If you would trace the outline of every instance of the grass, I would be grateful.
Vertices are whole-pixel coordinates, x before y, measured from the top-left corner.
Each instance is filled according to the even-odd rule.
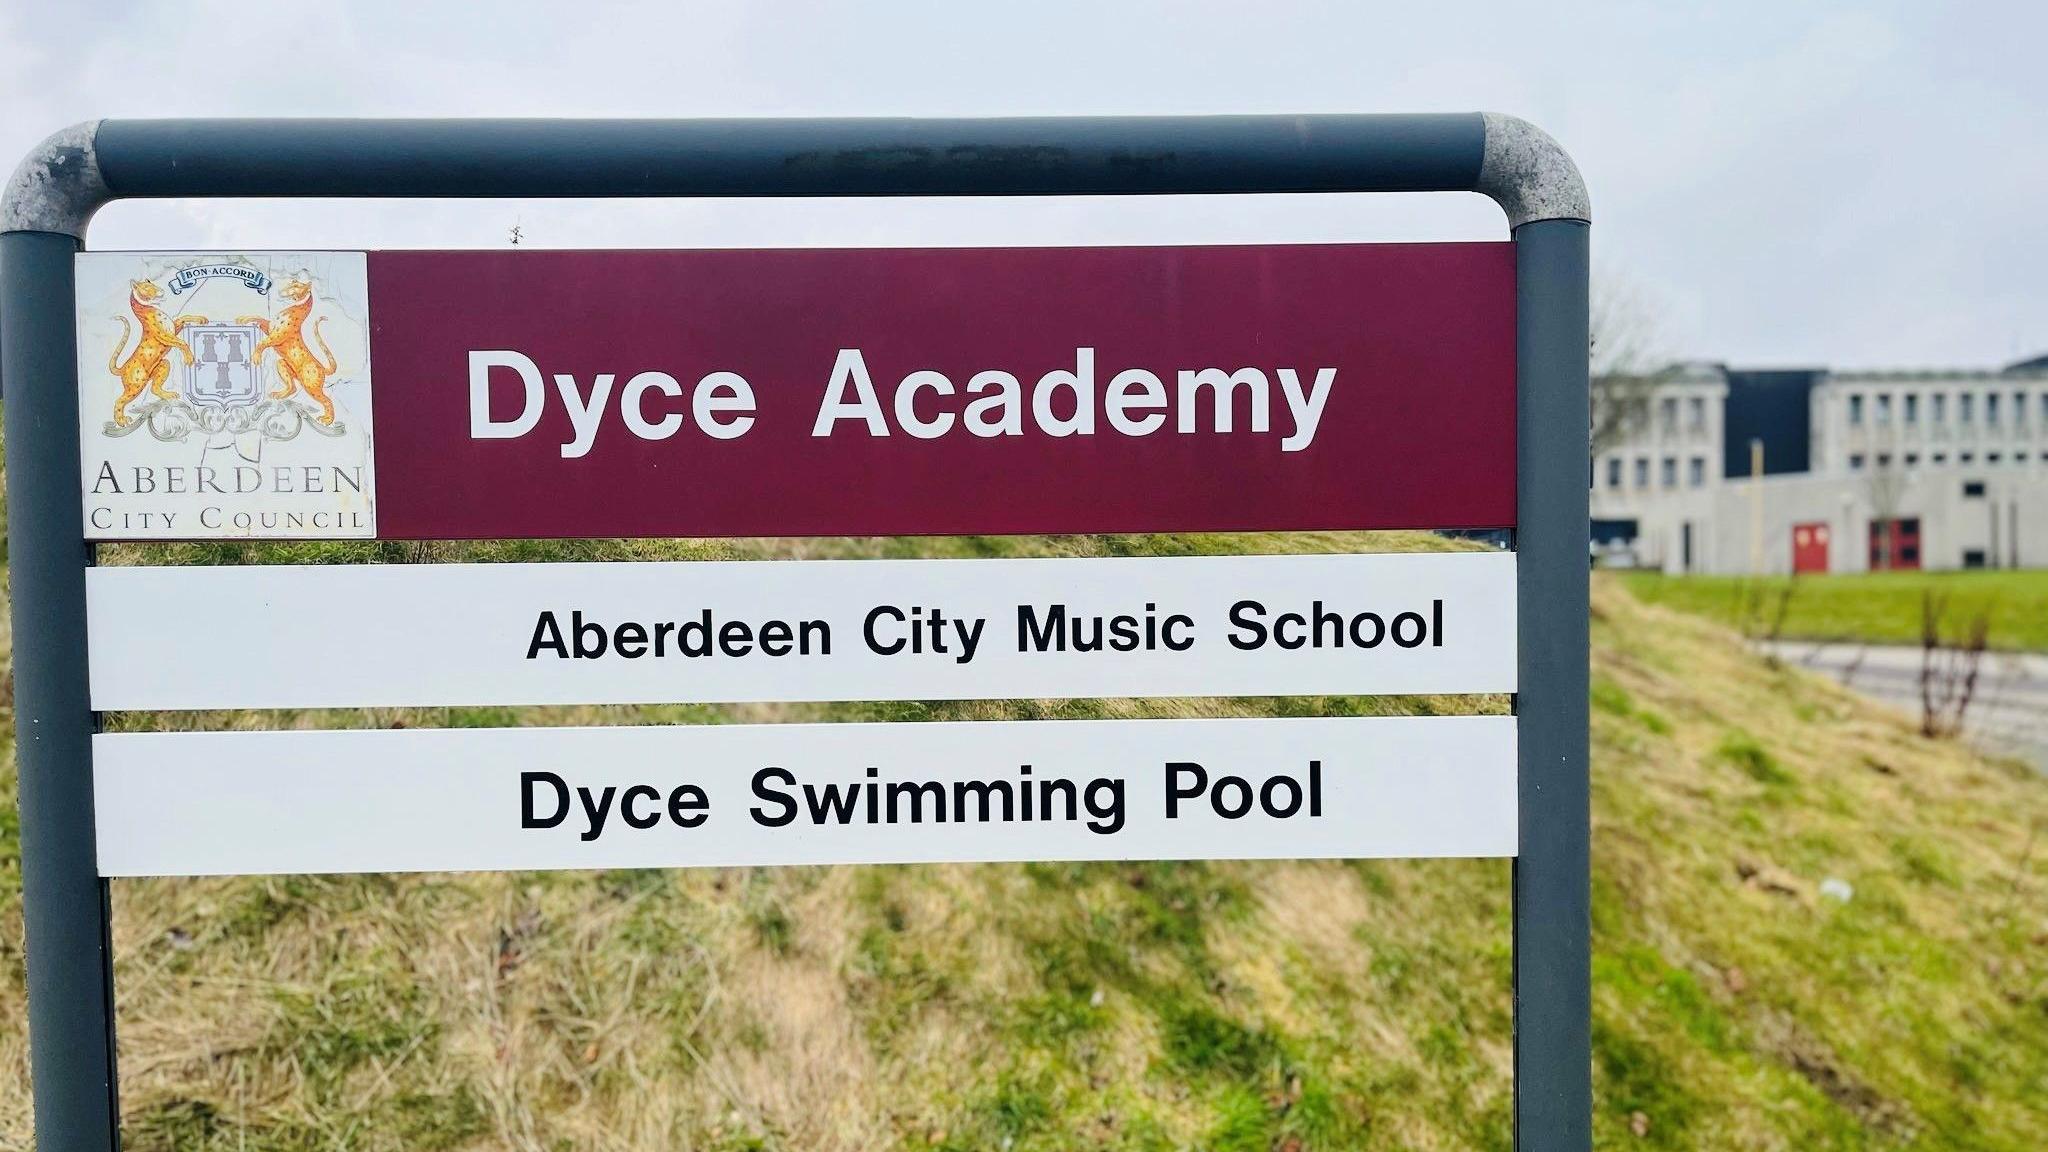
[[[807,868],[119,881],[112,887],[125,1137],[134,1149],[1165,1149],[1505,1149],[1511,1146],[1509,869],[1505,862],[1448,860]],[[2048,781],[1950,742],[1931,741],[1818,679],[1758,661],[1719,625],[1647,603],[1604,574],[1595,590],[1593,747],[1596,1139],[1603,1148],[2038,1148],[2048,1116]],[[1498,698],[1280,700],[381,711],[109,717],[111,727],[329,726],[1189,714],[1339,714],[1499,710]],[[433,558],[1064,554],[1439,547],[1428,537],[1336,536],[436,546]],[[0,1147],[23,1146],[29,1133],[12,758],[0,772]],[[180,552],[249,563],[296,558],[299,549],[193,546]],[[373,544],[321,548],[336,561],[408,557]],[[122,548],[110,562],[160,558],[166,551]]]
[[[1790,596],[1781,634],[1783,638],[1916,645],[1921,642],[1923,598],[1928,592],[1948,598],[1942,633],[1957,640],[1974,616],[1989,613],[1991,647],[2003,650],[2048,652],[2048,570],[1913,572],[1814,575],[1797,577],[1667,576],[1652,572],[1630,572],[1619,576],[1639,599],[1711,618],[1751,632],[1767,629],[1780,597]]]

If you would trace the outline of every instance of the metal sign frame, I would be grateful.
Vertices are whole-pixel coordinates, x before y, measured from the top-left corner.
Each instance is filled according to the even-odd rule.
[[[113,199],[177,197],[605,197],[1012,196],[1307,192],[1479,192],[1505,210],[1517,254],[1517,603],[1541,609],[1518,612],[1519,852],[1513,867],[1514,1107],[1517,1148],[1579,1150],[1591,1147],[1588,729],[1588,197],[1573,162],[1545,133],[1511,116],[1475,114],[940,120],[102,120],[54,133],[19,165],[0,205],[0,383],[4,383],[17,737],[34,1108],[38,1146],[46,1152],[111,1152],[119,1143],[108,885],[96,868],[85,614],[85,571],[94,559],[82,525],[73,263],[93,212]]]

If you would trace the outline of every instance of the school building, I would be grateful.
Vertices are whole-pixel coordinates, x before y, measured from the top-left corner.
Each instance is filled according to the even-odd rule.
[[[1594,456],[1591,477],[1594,559],[1601,564],[1655,568],[1671,573],[1767,574],[1929,569],[2048,567],[2048,355],[1993,370],[1837,371],[1824,369],[1742,370],[1711,363],[1681,364],[1656,384],[1618,438]]]

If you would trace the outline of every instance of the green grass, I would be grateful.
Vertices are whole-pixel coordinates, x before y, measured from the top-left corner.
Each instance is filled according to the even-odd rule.
[[[1917,644],[1921,642],[1924,598],[1930,592],[1947,600],[1941,628],[1945,638],[1959,639],[1976,616],[1988,613],[1990,646],[2002,650],[2048,651],[2048,570],[2017,571],[1895,572],[1778,577],[1666,576],[1646,571],[1621,575],[1631,592],[1643,600],[1714,619],[1754,635],[1767,633],[1781,598],[1788,596],[1781,634],[1783,638],[1890,644]]]
[[[112,886],[125,1138],[137,1150],[609,1148],[1059,1150],[1509,1149],[1512,1145],[1510,868],[1505,861],[1399,860],[739,869],[118,881]],[[1596,580],[1592,733],[1595,1134],[1600,1148],[2038,1149],[2048,1125],[2048,781],[1950,742],[1932,741],[1820,680],[1761,661],[1712,624],[1645,604],[1605,575]],[[1182,715],[1340,715],[1500,711],[1501,699],[1440,697],[539,709],[264,712],[234,722],[273,727]],[[1134,537],[548,545],[548,558],[1082,554],[1443,547],[1428,537]],[[18,831],[11,756],[0,770],[0,1147],[25,1146],[28,1132]],[[226,714],[109,716],[115,730],[225,726]],[[303,559],[304,547],[238,546],[208,553],[231,563]],[[535,557],[525,546],[436,546],[432,559]],[[328,560],[421,559],[352,545],[322,552]],[[186,550],[108,549],[110,562],[154,561]],[[1820,893],[1830,877],[1854,886],[1847,903]]]

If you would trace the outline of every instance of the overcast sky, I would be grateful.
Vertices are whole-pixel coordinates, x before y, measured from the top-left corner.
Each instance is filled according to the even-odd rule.
[[[1234,2],[798,3],[378,3],[197,0],[152,4],[0,2],[0,152],[15,158],[55,126],[95,117],[234,115],[450,116],[989,115],[1498,110],[1524,115],[1559,137],[1584,170],[1594,200],[1596,269],[1643,304],[1669,354],[1753,365],[1988,366],[2048,350],[2048,70],[2040,66],[2048,4],[1715,3],[1688,14],[1679,5]],[[516,223],[533,246],[1207,242],[1492,238],[1505,233],[1499,210],[1474,196],[1185,198],[1162,201],[297,203],[213,201],[115,205],[94,223],[97,248],[498,246]]]

